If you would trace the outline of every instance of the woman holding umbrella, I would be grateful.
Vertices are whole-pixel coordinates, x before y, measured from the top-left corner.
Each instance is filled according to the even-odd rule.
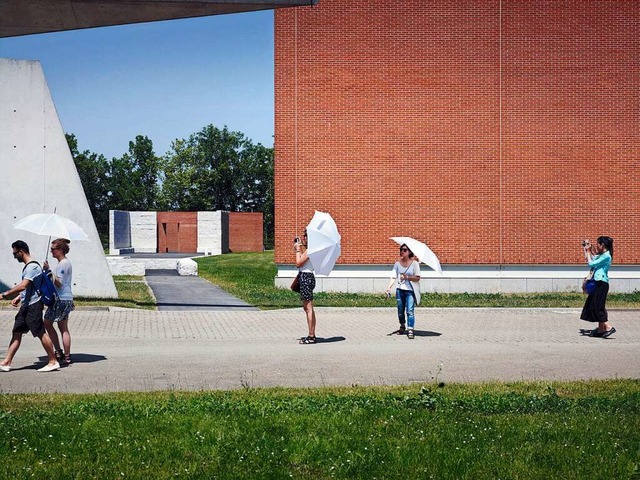
[[[303,309],[305,311],[308,327],[308,336],[300,338],[299,344],[316,344],[316,338],[315,332],[316,322],[316,318],[313,303],[313,293],[316,283],[312,264],[307,254],[307,231],[305,230],[302,239],[298,238],[294,239],[294,249],[296,257],[295,264],[299,271],[298,275],[300,290],[300,297],[302,301]]]
[[[390,296],[390,291],[393,285],[397,282],[396,294],[397,310],[400,327],[397,332],[400,336],[406,333],[409,339],[413,339],[415,335],[414,330],[415,319],[414,312],[414,307],[416,303],[416,295],[414,289],[419,288],[420,274],[420,269],[418,261],[414,260],[414,255],[405,242],[400,247],[400,258],[394,265],[391,274],[391,279],[385,293]]]
[[[66,364],[71,364],[70,348],[71,342],[70,333],[68,327],[68,320],[69,314],[74,308],[72,288],[72,265],[66,255],[69,251],[69,246],[70,240],[60,238],[55,240],[51,244],[51,254],[58,262],[53,273],[53,281],[58,293],[58,299],[52,306],[48,307],[44,317],[44,325],[47,332],[53,343],[55,350],[56,359],[60,362],[64,360]],[[55,322],[58,326],[62,339],[62,343],[64,351],[61,348],[59,338],[54,327]],[[50,268],[46,260],[43,265],[45,272]]]

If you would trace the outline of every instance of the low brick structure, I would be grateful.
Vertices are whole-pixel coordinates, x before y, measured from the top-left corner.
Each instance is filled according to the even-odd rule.
[[[202,253],[208,255],[218,255],[230,252],[263,252],[263,212],[237,212],[215,211],[187,212],[132,212],[111,210],[110,215],[110,254],[115,255],[131,253]]]
[[[229,212],[229,250],[232,252],[260,252],[264,250],[263,237],[263,216],[262,212]]]

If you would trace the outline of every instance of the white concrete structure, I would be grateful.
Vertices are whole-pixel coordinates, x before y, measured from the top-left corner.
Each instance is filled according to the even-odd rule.
[[[55,212],[71,219],[83,228],[90,238],[90,242],[72,242],[69,257],[74,266],[73,291],[77,296],[117,297],[117,293],[89,207],[40,64],[36,61],[0,59],[0,172],[0,276],[0,288],[5,288],[19,283],[23,266],[14,260],[11,253],[11,244],[18,239],[26,241],[34,258],[42,263],[49,250],[49,238],[14,229],[13,224],[18,220],[30,214]]]
[[[123,211],[109,210],[109,255],[125,255],[129,253],[158,253],[157,211]],[[206,255],[220,255],[229,252],[229,212],[223,211],[202,211],[197,213],[197,252],[192,253],[202,253]]]
[[[197,252],[204,253],[208,255],[219,255],[229,252],[229,214],[225,211],[202,211],[197,213],[198,232],[197,243]]]
[[[135,246],[135,251],[139,253],[157,253],[157,221],[156,212],[149,212],[137,211],[135,212],[129,212],[131,225],[131,244]]]
[[[527,293],[550,292],[581,292],[582,281],[589,271],[587,266],[566,265],[546,266],[531,265],[513,266],[457,265],[444,265],[442,276],[421,264],[421,291],[437,293]],[[316,276],[316,291],[325,291],[355,293],[383,293],[389,282],[392,264],[387,265],[337,265],[329,276]],[[630,293],[640,290],[640,281],[637,274],[637,266],[619,266],[614,263],[610,271],[610,285],[612,293]],[[298,270],[291,265],[279,265],[275,286],[288,289]]]
[[[107,261],[112,275],[120,275],[143,276],[146,274],[146,264],[142,261],[134,260],[128,257],[107,257]]]
[[[157,253],[157,216],[155,211],[121,211],[109,210],[109,251],[110,255],[117,255],[135,252],[140,253]]]
[[[188,276],[198,276],[198,264],[193,260],[189,258],[179,259],[177,265],[177,270],[179,275]]]

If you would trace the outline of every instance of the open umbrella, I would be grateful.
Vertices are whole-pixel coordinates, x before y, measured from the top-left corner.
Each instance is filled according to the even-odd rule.
[[[341,252],[341,248],[340,244],[341,238],[334,220],[328,213],[316,211],[312,219],[307,227],[307,235],[308,243],[307,254],[313,266],[316,273],[322,275],[328,275],[334,267],[335,263]]]
[[[406,244],[408,247],[418,259],[420,261],[439,273],[442,274],[442,269],[439,260],[432,250],[424,243],[409,237],[391,237],[392,240],[400,245]]]
[[[63,238],[74,241],[89,241],[89,238],[80,226],[68,218],[52,213],[50,214],[33,214],[19,220],[14,224],[14,228],[30,232],[39,235],[59,238]]]

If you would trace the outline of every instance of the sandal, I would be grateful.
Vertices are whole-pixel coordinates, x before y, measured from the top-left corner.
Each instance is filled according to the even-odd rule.
[[[415,337],[414,331],[413,329],[409,329],[407,335],[408,339],[414,339]]]
[[[55,354],[56,361],[60,362],[63,360],[64,356],[63,351],[59,350],[57,350],[53,353]]]
[[[72,362],[70,354],[69,354],[65,356],[65,360],[66,364],[70,365]]]
[[[299,342],[301,344],[316,344],[316,337],[314,336],[308,336],[306,337],[302,337]]]

